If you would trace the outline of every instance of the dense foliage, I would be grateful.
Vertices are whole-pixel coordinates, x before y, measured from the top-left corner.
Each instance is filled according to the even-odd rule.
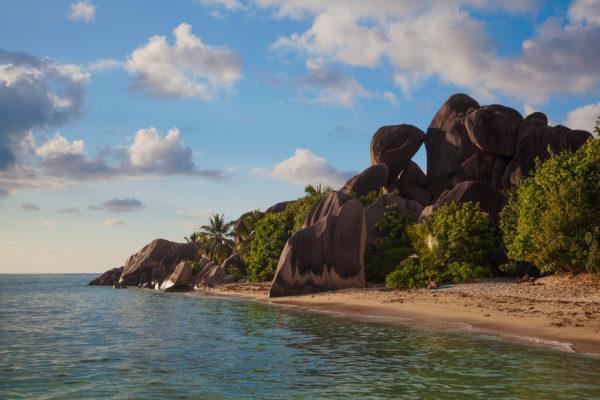
[[[307,195],[288,204],[283,212],[275,213],[268,213],[257,225],[251,242],[249,251],[244,260],[248,267],[249,276],[252,281],[265,281],[273,278],[281,253],[289,237],[300,230],[311,207],[322,198],[328,189],[319,186],[315,188],[309,185],[305,190]]]
[[[497,226],[488,216],[481,212],[478,204],[467,202],[457,205],[452,203],[441,207],[422,222],[409,226],[407,230],[412,245],[418,256],[406,259],[399,264],[397,268],[386,277],[386,286],[391,287],[400,287],[404,288],[419,287],[426,285],[429,278],[433,279],[440,283],[447,282],[466,282],[490,275],[491,271],[487,265],[490,257],[501,248],[501,235]]]
[[[513,260],[533,262],[542,272],[600,272],[600,139],[590,139],[575,153],[564,152],[553,156],[544,162],[537,165],[535,172],[522,182],[517,191],[510,196],[508,203],[501,214],[501,224],[508,255]]]
[[[234,222],[232,221],[227,222],[223,214],[213,214],[210,218],[208,224],[201,226],[199,231],[193,233],[184,239],[189,242],[199,242],[201,254],[211,260],[219,263],[225,260],[231,253],[233,249],[233,241],[231,238],[232,234],[231,229]]]
[[[394,270],[400,262],[413,253],[413,250],[406,229],[414,220],[404,217],[398,205],[389,205],[385,210],[382,218],[376,223],[375,227],[379,233],[378,238],[371,244],[367,246],[365,254],[366,279],[370,282],[383,282],[388,274]]]

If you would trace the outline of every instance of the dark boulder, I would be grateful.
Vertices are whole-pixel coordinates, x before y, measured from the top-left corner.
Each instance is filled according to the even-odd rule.
[[[534,112],[526,117],[519,126],[517,133],[517,146],[524,140],[525,140],[531,131],[548,126],[548,118],[544,113],[540,112]]]
[[[466,94],[458,93],[450,96],[442,105],[433,118],[429,126],[430,129],[437,129],[443,132],[449,131],[456,121],[462,122],[464,123],[466,115],[470,112],[479,108],[480,106],[478,102]]]
[[[221,265],[227,275],[245,275],[247,269],[245,264],[240,254],[241,253],[234,253],[224,261]]]
[[[194,242],[190,243],[177,243],[161,239],[156,239],[151,242],[134,255],[130,256],[125,265],[119,281],[131,286],[137,286],[157,288],[170,276],[179,262],[184,260],[195,261],[200,259],[198,243]]]
[[[502,177],[505,169],[510,159],[509,157],[488,153],[478,149],[475,153],[461,164],[462,176],[466,181],[470,180],[483,182],[487,183],[494,188],[498,190],[502,188]]]
[[[265,213],[278,213],[284,211],[289,203],[291,202],[289,201],[282,201],[284,202],[280,202],[273,205],[266,210]]]
[[[468,115],[465,120],[465,124],[469,138],[478,148],[488,153],[506,156],[511,156],[515,153],[515,149],[517,138],[517,132],[523,119],[522,115],[514,109],[500,105],[487,105],[479,108]]]
[[[471,181],[466,181],[458,184],[453,188],[442,193],[433,205],[426,207],[421,214],[421,217],[426,217],[430,215],[436,210],[445,204],[453,203],[458,204],[466,202],[470,202],[479,203],[481,211],[489,214],[492,219],[498,222],[499,214],[505,203],[505,199],[503,194],[486,183]]]
[[[373,191],[378,192],[381,188],[386,186],[388,175],[388,168],[386,164],[374,164],[369,167],[360,173],[351,178],[344,184],[340,190],[342,192],[349,195],[353,193],[359,196],[363,196]]]
[[[166,291],[181,291],[188,290],[188,284],[191,280],[192,276],[192,270],[190,262],[183,261],[178,263],[174,270],[168,278],[160,285],[160,289]]]
[[[394,182],[425,140],[425,133],[418,128],[412,125],[403,124],[401,125],[385,126],[378,129],[372,138],[370,147],[371,163],[375,164],[384,163],[389,167],[388,178],[388,182]]]
[[[379,237],[378,231],[375,226],[378,221],[382,218],[387,207],[392,205],[396,205],[399,207],[401,215],[408,218],[418,219],[424,207],[419,203],[412,200],[408,200],[393,194],[387,194],[380,197],[365,209],[366,239],[367,243],[371,243]]]
[[[324,197],[315,204],[312,207],[307,214],[303,225],[303,229],[314,224],[326,215],[331,215],[335,216],[339,214],[342,206],[351,199],[348,195],[338,191],[332,191],[327,193]]]
[[[362,204],[357,200],[353,199],[346,202],[339,211],[338,215],[326,215],[314,224],[299,231],[288,240],[281,255],[269,295],[274,297],[353,287],[365,287],[364,251],[366,235],[364,214]]]
[[[112,286],[119,282],[120,277],[124,268],[125,267],[114,268],[109,270],[105,272],[100,276],[91,281],[88,285],[101,286]]]
[[[412,161],[410,161],[401,174],[396,187],[402,197],[417,201],[423,205],[429,204],[431,200],[431,194],[427,188],[427,177],[416,163]]]

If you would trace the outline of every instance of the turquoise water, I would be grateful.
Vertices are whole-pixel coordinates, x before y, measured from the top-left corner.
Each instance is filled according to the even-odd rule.
[[[170,294],[138,289],[115,290],[110,288],[84,286],[93,276],[85,275],[37,276],[0,276],[0,398],[76,399],[83,398],[203,398],[212,399],[241,398],[362,398],[577,399],[600,398],[600,359],[546,349],[514,344],[488,337],[422,330],[332,316],[255,303],[182,294]]]

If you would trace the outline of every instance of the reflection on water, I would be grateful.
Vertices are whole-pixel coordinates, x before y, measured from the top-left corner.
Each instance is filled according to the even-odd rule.
[[[600,359],[513,344],[492,338],[408,328],[381,323],[367,322],[250,302],[131,289],[121,290],[84,286],[91,276],[66,275],[62,276],[0,276],[0,398],[216,398],[483,398],[600,398]]]

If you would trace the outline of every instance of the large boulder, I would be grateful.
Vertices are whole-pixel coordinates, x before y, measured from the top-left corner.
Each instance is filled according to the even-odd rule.
[[[344,184],[340,190],[342,192],[349,195],[353,193],[359,196],[363,196],[373,191],[377,192],[383,187],[385,187],[388,179],[388,174],[389,170],[387,165],[382,163],[372,165],[360,173],[351,178]]]
[[[405,199],[399,196],[392,194],[387,194],[380,197],[365,209],[366,239],[367,243],[371,243],[379,238],[379,234],[375,226],[378,221],[382,218],[387,207],[392,205],[396,205],[399,207],[401,215],[408,218],[418,219],[423,209],[422,205],[416,201]]]
[[[365,219],[362,204],[357,200],[353,199],[348,201],[342,206],[337,215],[328,214],[310,226],[299,231],[288,240],[281,255],[269,295],[274,297],[353,287],[365,287],[364,253],[366,236]]]
[[[160,289],[166,291],[182,291],[188,289],[188,284],[192,277],[193,272],[190,262],[182,261],[177,264],[174,270],[168,278],[160,285]]]
[[[445,204],[453,203],[458,204],[466,202],[472,202],[479,203],[481,211],[486,212],[490,217],[496,221],[499,219],[499,214],[505,203],[505,199],[503,194],[486,183],[471,181],[465,181],[458,184],[453,188],[442,193],[433,205],[424,208],[421,214],[422,218],[430,215],[436,210]]]
[[[428,128],[425,141],[427,156],[427,173],[428,189],[433,198],[437,198],[443,191],[452,187],[464,179],[462,175],[461,164],[475,153],[476,148],[470,140],[464,124],[466,116],[475,110],[479,109],[480,105],[472,98],[465,94],[459,93],[451,96],[444,102],[433,118]]]
[[[500,105],[491,105],[481,107],[467,115],[465,120],[465,124],[469,138],[478,148],[488,153],[506,156],[511,156],[515,153],[515,148],[519,126],[523,120],[522,115],[514,109]]]
[[[118,267],[109,270],[105,272],[100,276],[91,281],[88,285],[103,286],[112,286],[118,283],[124,267]]]
[[[518,145],[514,156],[505,169],[502,179],[502,187],[509,188],[517,184],[518,181],[528,176],[535,166],[535,160],[544,161],[550,157],[549,149],[554,153],[558,153],[562,151],[571,149],[571,143],[569,140],[569,134],[566,128],[560,127],[540,126],[534,129],[529,129],[527,133]]]
[[[403,124],[401,125],[385,126],[378,129],[372,138],[370,149],[371,159],[372,164],[384,163],[389,167],[388,178],[388,182],[394,182],[425,140],[425,133],[418,128],[412,125]]]
[[[130,257],[126,262],[119,281],[129,286],[137,286],[157,288],[170,276],[179,262],[185,260],[192,261],[196,261],[200,259],[198,243],[178,243],[169,241],[162,239],[156,239],[145,246],[138,252]]]
[[[516,142],[518,147],[522,141],[523,142],[532,131],[548,126],[548,118],[544,113],[540,112],[535,112],[530,114],[523,120],[519,126],[517,133]]]
[[[461,170],[463,179],[467,181],[470,180],[484,182],[496,189],[502,189],[502,177],[505,169],[511,158],[494,154],[477,149],[473,155],[461,163]]]
[[[221,283],[224,283],[227,277],[225,270],[222,265],[216,264],[210,264],[204,268],[202,272],[193,279],[191,286],[195,289],[199,289],[205,287],[212,287]]]
[[[351,199],[349,196],[339,191],[329,191],[323,198],[313,205],[307,214],[303,225],[303,229],[314,224],[326,215],[330,215],[337,216],[345,203]]]
[[[417,201],[423,205],[429,204],[431,200],[431,194],[427,188],[427,176],[415,162],[410,161],[401,174],[396,186],[401,196],[410,199]]]
[[[224,261],[221,265],[227,275],[237,275],[244,274],[246,270],[246,266],[240,254],[241,253],[234,253]]]

